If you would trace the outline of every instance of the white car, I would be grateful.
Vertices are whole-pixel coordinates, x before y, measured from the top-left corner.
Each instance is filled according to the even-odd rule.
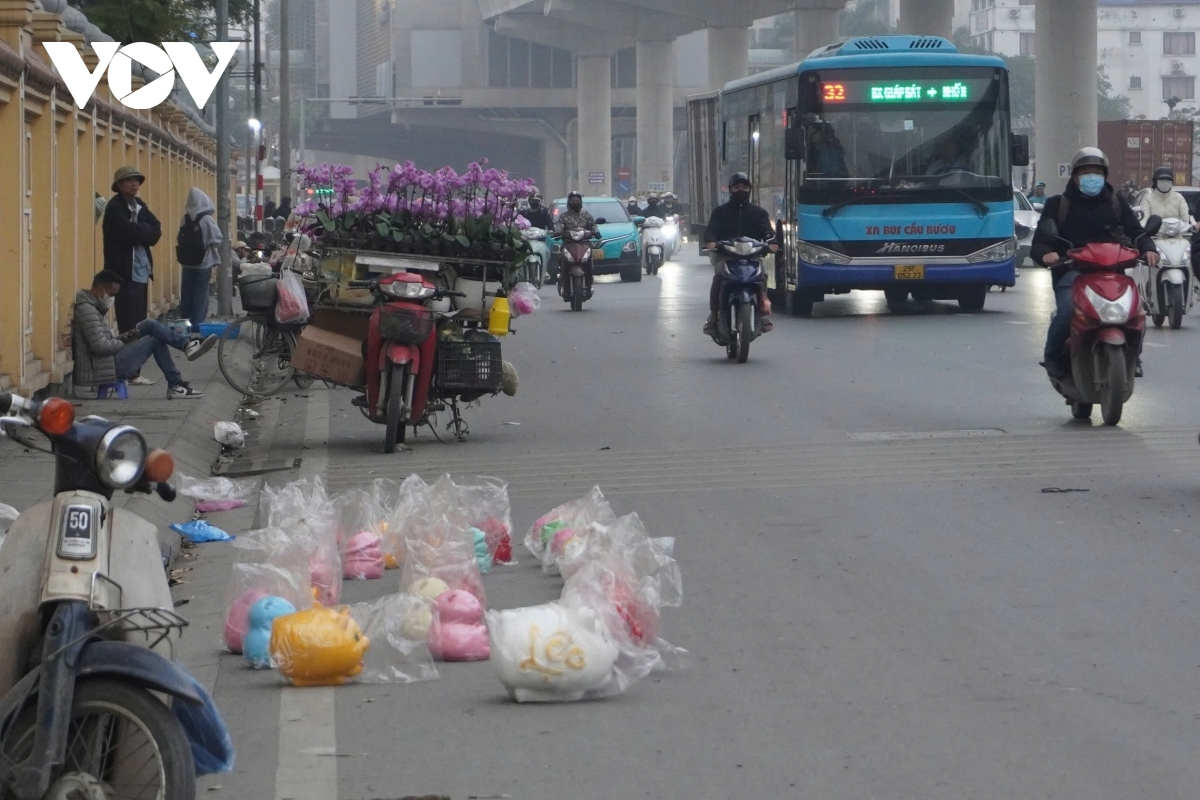
[[[1030,254],[1034,232],[1040,219],[1040,212],[1034,209],[1027,197],[1020,190],[1014,190],[1014,213],[1015,233],[1018,243],[1018,267],[1023,266]]]

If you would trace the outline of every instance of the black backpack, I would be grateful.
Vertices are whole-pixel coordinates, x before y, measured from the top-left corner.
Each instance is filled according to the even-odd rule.
[[[182,266],[197,267],[203,263],[207,249],[204,242],[202,230],[202,220],[211,212],[203,212],[194,220],[186,218],[180,228],[177,236],[176,255],[178,261]]]

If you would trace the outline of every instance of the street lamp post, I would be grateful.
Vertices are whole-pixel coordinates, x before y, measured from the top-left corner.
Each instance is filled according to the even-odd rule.
[[[216,115],[217,145],[217,221],[223,237],[220,247],[221,260],[217,278],[218,314],[225,318],[233,314],[232,293],[232,260],[230,183],[230,132],[228,123],[229,111],[229,89],[228,76],[224,75],[218,80]],[[218,0],[216,10],[216,40],[223,41],[228,40],[228,0]]]

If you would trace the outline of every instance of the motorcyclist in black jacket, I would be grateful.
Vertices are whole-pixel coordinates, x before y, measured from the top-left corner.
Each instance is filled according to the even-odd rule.
[[[729,179],[730,200],[714,209],[710,217],[704,236],[707,251],[715,251],[718,242],[745,236],[769,244],[772,252],[778,252],[778,246],[775,242],[775,230],[768,212],[750,201],[752,185],[748,175],[738,172]],[[716,329],[722,279],[723,262],[712,253],[714,276],[710,290],[710,314],[704,326],[704,333],[711,336]],[[771,307],[766,295],[764,274],[761,313],[764,332],[772,330],[773,324],[770,319]]]
[[[554,226],[550,212],[543,204],[543,199],[541,193],[535,190],[529,196],[529,209],[523,214],[532,227],[548,231]]]
[[[1070,374],[1070,364],[1066,349],[1073,312],[1072,289],[1081,272],[1062,264],[1069,249],[1091,244],[1117,241],[1122,233],[1136,246],[1150,265],[1158,264],[1158,254],[1152,240],[1144,235],[1144,229],[1132,208],[1107,181],[1109,161],[1099,148],[1089,147],[1079,151],[1072,160],[1072,176],[1063,193],[1048,199],[1042,212],[1042,219],[1053,220],[1058,228],[1058,239],[1044,235],[1040,225],[1032,243],[1031,256],[1036,262],[1051,269],[1057,309],[1049,327],[1044,355],[1044,367],[1052,377],[1061,378]]]

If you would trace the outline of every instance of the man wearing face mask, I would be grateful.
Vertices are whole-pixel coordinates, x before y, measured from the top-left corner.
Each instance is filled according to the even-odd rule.
[[[553,224],[549,210],[543,204],[543,199],[541,193],[535,190],[530,194],[528,199],[529,205],[529,210],[523,214],[532,227],[544,230],[549,230]]]
[[[106,317],[126,280],[113,270],[103,270],[94,276],[91,288],[77,291],[72,328],[74,359],[74,382],[76,386],[92,386],[126,380],[139,373],[143,364],[153,357],[167,379],[168,384],[167,399],[192,399],[201,397],[203,393],[193,388],[182,377],[175,365],[168,348],[180,349],[190,361],[195,361],[209,351],[217,343],[217,336],[211,335],[202,340],[185,338],[154,319],[144,320],[132,330],[115,337]]]
[[[716,330],[723,262],[713,253],[718,242],[745,236],[769,244],[772,252],[778,252],[778,246],[775,242],[775,230],[768,211],[750,202],[752,184],[746,173],[737,173],[729,179],[730,201],[714,209],[704,235],[704,239],[714,267],[714,276],[710,290],[710,314],[704,326],[704,333],[711,336]],[[763,332],[773,330],[773,324],[769,318],[771,310],[764,286],[761,312]]]
[[[600,235],[599,229],[592,214],[584,210],[583,197],[579,191],[573,191],[568,194],[567,201],[567,211],[560,215],[554,227],[552,235],[561,241],[565,232],[571,230],[587,230],[597,239]],[[585,268],[586,270],[585,282],[589,295],[593,284],[593,277],[590,261]],[[564,288],[569,277],[566,270],[559,269],[559,282],[560,290]]]
[[[1153,241],[1144,235],[1144,230],[1134,211],[1107,181],[1109,162],[1101,149],[1090,147],[1079,151],[1071,161],[1072,176],[1062,195],[1048,198],[1041,218],[1056,221],[1059,239],[1043,235],[1039,227],[1032,244],[1031,255],[1035,262],[1051,269],[1057,309],[1049,327],[1044,356],[1044,366],[1052,377],[1061,378],[1070,374],[1070,364],[1066,348],[1073,311],[1072,292],[1074,282],[1081,272],[1061,265],[1069,250],[1093,243],[1114,242],[1122,233],[1132,241],[1149,264],[1157,265],[1158,257]]]
[[[1174,189],[1174,179],[1170,167],[1159,167],[1153,174],[1153,188],[1146,193],[1138,209],[1141,214],[1141,219],[1145,220],[1154,214],[1163,219],[1178,219],[1187,223],[1195,230],[1199,227],[1193,218],[1186,200],[1182,194]]]

